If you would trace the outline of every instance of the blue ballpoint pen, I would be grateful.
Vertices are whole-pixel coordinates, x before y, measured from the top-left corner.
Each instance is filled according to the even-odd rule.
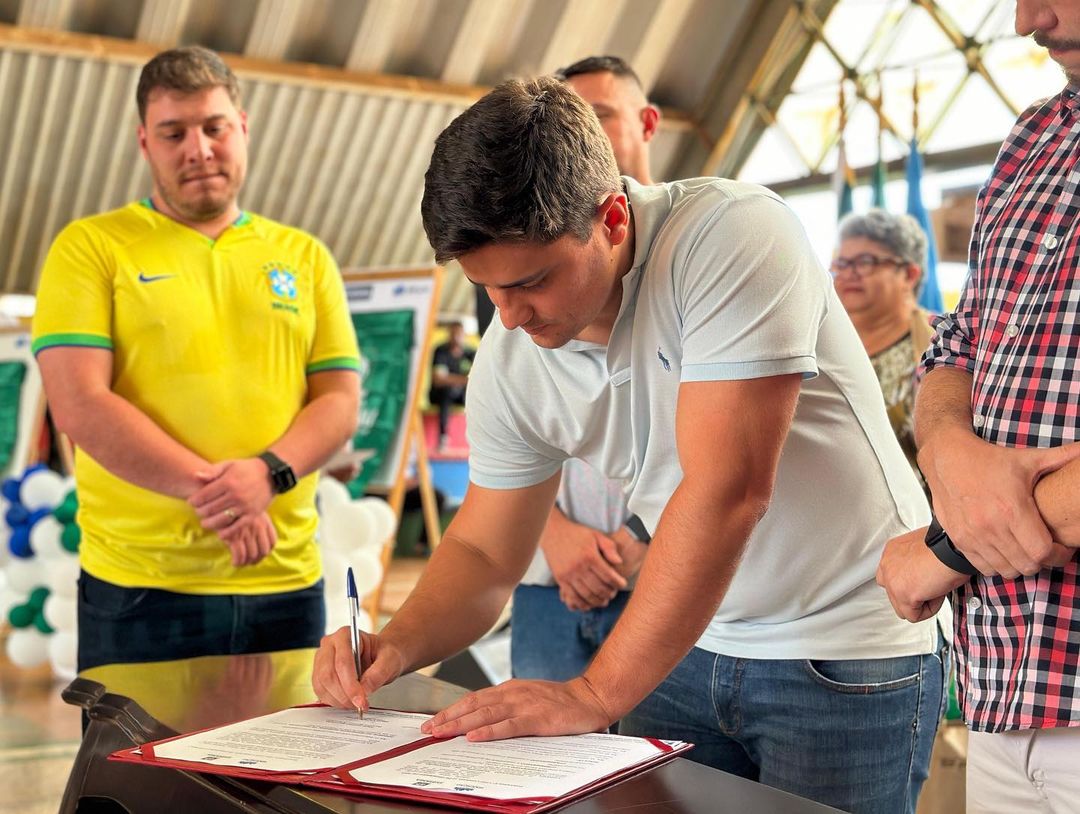
[[[357,681],[359,682],[362,676],[360,635],[358,626],[359,604],[358,594],[352,568],[350,566],[347,571],[347,595],[350,611],[350,636]],[[358,712],[361,718],[363,717],[363,710],[358,708]]]

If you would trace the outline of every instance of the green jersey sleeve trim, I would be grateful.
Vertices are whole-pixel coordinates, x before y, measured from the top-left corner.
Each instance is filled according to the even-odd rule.
[[[113,344],[110,338],[92,334],[78,333],[58,333],[41,336],[31,343],[31,350],[34,355],[45,349],[59,346],[90,347],[109,349],[113,349]]]
[[[338,369],[359,371],[360,367],[360,363],[358,359],[354,357],[338,357],[324,360],[308,365],[305,372],[308,374]]]

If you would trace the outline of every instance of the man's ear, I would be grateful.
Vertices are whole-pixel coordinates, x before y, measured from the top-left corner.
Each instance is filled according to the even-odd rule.
[[[140,123],[137,128],[137,139],[140,151],[144,158],[148,158],[147,145],[147,132],[144,124]]]
[[[643,128],[643,139],[646,143],[653,138],[658,130],[661,114],[659,110],[656,106],[649,104],[640,110],[640,116]]]
[[[245,110],[238,110],[241,125],[241,129],[244,136],[248,137],[249,134],[248,129],[248,125],[247,114]]]
[[[626,195],[622,192],[614,193],[608,194],[598,207],[598,215],[610,242],[612,246],[620,245],[627,237],[629,229],[630,218],[629,207]]]

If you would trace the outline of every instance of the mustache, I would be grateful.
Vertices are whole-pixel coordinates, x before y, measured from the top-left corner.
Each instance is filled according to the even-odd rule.
[[[1036,32],[1033,36],[1034,42],[1041,47],[1057,51],[1080,50],[1080,40],[1059,40],[1048,37],[1041,32]]]

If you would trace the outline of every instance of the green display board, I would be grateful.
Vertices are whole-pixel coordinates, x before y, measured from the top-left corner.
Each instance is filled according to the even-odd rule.
[[[393,441],[403,422],[403,417],[409,403],[410,361],[414,344],[414,311],[410,309],[351,314],[363,360],[363,397],[357,432],[353,440],[354,450],[372,450],[372,456],[364,461],[357,477],[348,484],[354,498],[361,496],[373,478],[383,466],[393,447]]]
[[[8,471],[16,449],[20,431],[20,404],[27,372],[27,364],[21,361],[0,361],[0,471]]]

